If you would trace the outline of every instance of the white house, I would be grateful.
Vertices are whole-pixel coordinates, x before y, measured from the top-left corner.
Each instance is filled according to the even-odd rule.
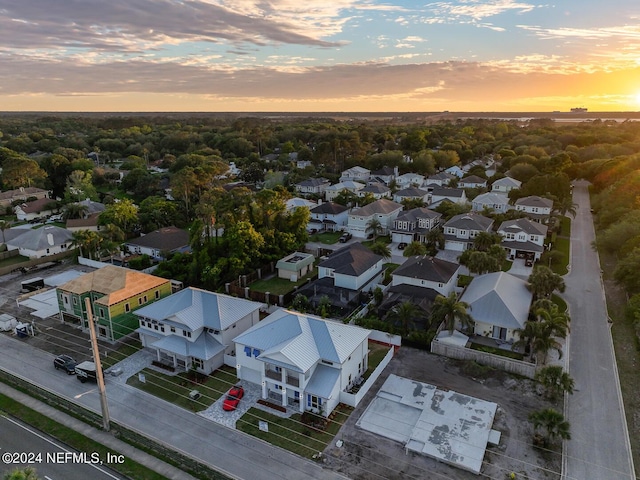
[[[291,311],[280,309],[270,315],[261,322],[235,338],[238,379],[262,386],[262,398],[278,402],[283,406],[295,409],[300,412],[311,411],[327,417],[340,402],[342,392],[347,392],[368,368],[368,338],[370,330]]]
[[[442,215],[425,207],[420,207],[400,212],[394,221],[393,227],[391,231],[392,235],[392,241],[399,243],[410,243],[414,241],[425,242],[427,234],[433,229],[438,226]]]
[[[465,213],[453,217],[444,224],[445,250],[463,251],[472,247],[474,239],[480,231],[489,232],[493,223],[492,219],[483,216],[476,213]]]
[[[392,286],[403,285],[410,285],[433,289],[442,295],[447,296],[453,291],[457,284],[460,266],[456,263],[425,255],[412,256],[392,273]]]
[[[470,175],[459,180],[458,186],[460,188],[487,188],[487,180],[483,178],[476,175]]]
[[[348,218],[349,208],[345,206],[332,202],[325,202],[317,205],[310,210],[310,220],[308,226],[310,228],[315,228],[320,231],[336,231],[343,230],[346,226],[348,222]]]
[[[524,218],[512,220],[503,222],[498,229],[498,233],[503,237],[501,244],[507,252],[507,254],[511,259],[520,258],[524,258],[527,260],[539,260],[541,255],[544,250],[544,243],[548,229],[546,225]]]
[[[383,257],[375,254],[366,247],[359,243],[355,242],[333,252],[329,257],[318,264],[318,280],[329,278],[333,280],[333,287],[345,288],[353,291],[368,290],[381,281]]]
[[[232,339],[259,323],[259,310],[266,306],[260,303],[190,287],[134,311],[139,320],[138,334],[143,347],[154,350],[158,361],[168,364],[181,371],[187,371],[193,368],[201,372],[208,374],[225,364],[236,367],[236,345]]]
[[[483,336],[510,343],[519,340],[519,336],[515,330],[523,328],[527,320],[532,299],[532,294],[527,287],[526,281],[505,272],[495,272],[475,277],[461,296],[460,301],[469,304],[469,311],[474,321],[474,334]]]
[[[310,209],[318,205],[314,202],[303,198],[297,197],[289,199],[285,202],[285,207],[286,211],[291,212],[300,207],[305,207]]]
[[[352,210],[349,215],[348,224],[348,229],[355,237],[364,238],[371,233],[368,224],[374,219],[379,221],[380,225],[379,234],[386,234],[393,225],[393,222],[403,208],[402,205],[383,198],[360,208]]]
[[[401,203],[405,200],[419,200],[426,204],[428,202],[429,194],[427,191],[416,187],[409,187],[396,191],[393,197],[394,202]]]
[[[326,189],[330,184],[329,180],[322,178],[310,178],[300,182],[295,185],[295,190],[302,194],[323,194]]]
[[[500,193],[507,193],[512,190],[520,188],[521,182],[517,180],[510,177],[504,177],[497,180],[492,184],[492,191]]]
[[[446,172],[441,172],[427,177],[422,186],[434,187],[435,186],[445,186],[449,184],[453,178],[458,178],[454,175]]]
[[[396,183],[397,187],[401,189],[413,186],[418,187],[422,186],[426,178],[422,175],[414,173],[406,173],[402,175],[399,175],[396,179]]]
[[[351,181],[365,183],[371,178],[371,171],[363,167],[356,166],[343,171],[339,180],[340,182]]]
[[[371,182],[363,188],[358,191],[358,196],[363,197],[370,193],[375,199],[387,198],[391,198],[391,189],[384,184],[377,182]]]
[[[278,277],[292,281],[296,281],[312,271],[315,258],[312,254],[301,252],[295,252],[282,258],[275,264],[278,271]]]
[[[382,183],[386,184],[387,186],[393,181],[394,181],[399,174],[398,171],[398,166],[392,167],[394,168],[386,166],[382,168],[371,172],[371,178]]]
[[[326,187],[325,192],[325,199],[330,202],[344,190],[346,190],[357,195],[359,190],[365,187],[366,184],[352,181],[345,181]]]
[[[12,229],[11,235],[7,230],[5,234],[6,245],[8,250],[18,250],[20,255],[30,258],[40,258],[67,251],[73,248],[73,233],[60,227],[47,225],[43,227],[35,229],[28,229],[21,232],[17,229]]]
[[[18,205],[14,209],[18,221],[29,221],[39,217],[44,217],[53,214],[55,207],[55,201],[48,198],[41,198],[36,200]]]
[[[459,178],[463,177],[465,172],[464,171],[461,167],[457,165],[454,165],[444,170],[444,172],[455,176]]]
[[[188,230],[180,229],[174,226],[160,228],[157,230],[133,239],[126,241],[123,245],[127,251],[134,254],[145,255],[158,260],[164,259],[167,253],[190,251],[190,239]]]
[[[482,211],[486,208],[490,209],[494,212],[499,213],[504,213],[510,209],[509,198],[503,194],[492,192],[486,192],[475,197],[472,201],[472,211]]]
[[[444,199],[458,204],[463,205],[467,203],[466,193],[464,189],[458,188],[452,188],[435,186],[432,190],[430,194],[430,205],[437,204],[441,203]]]
[[[529,218],[538,221],[546,221],[550,216],[554,206],[553,200],[537,196],[526,196],[528,197],[519,198],[515,203],[515,210],[524,212]]]

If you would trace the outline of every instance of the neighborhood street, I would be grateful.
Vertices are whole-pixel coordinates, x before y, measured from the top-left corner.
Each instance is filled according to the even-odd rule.
[[[587,181],[574,182],[574,202],[578,204],[577,215],[572,223],[571,242],[571,271],[565,278],[567,288],[564,297],[569,305],[571,320],[570,346],[568,354],[569,372],[575,381],[576,392],[568,397],[566,416],[571,425],[571,440],[566,443],[565,478],[599,480],[635,478],[614,353],[600,273],[599,259],[591,244],[595,238],[587,186]]]
[[[345,478],[338,474],[325,470],[320,466],[260,440],[224,427],[132,387],[109,381],[107,376],[107,393],[111,419],[134,430],[141,432],[159,443],[164,444],[234,478],[270,480],[274,478],[294,480]],[[79,383],[75,377],[53,369],[52,355],[34,348],[6,335],[0,335],[0,349],[3,353],[0,362],[1,369],[27,379],[35,385],[41,386],[69,400],[74,401],[96,412],[100,412],[99,397],[95,383]]]

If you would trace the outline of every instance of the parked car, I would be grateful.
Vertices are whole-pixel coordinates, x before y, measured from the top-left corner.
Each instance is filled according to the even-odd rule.
[[[407,244],[408,243],[402,242],[398,244],[398,249],[400,250],[404,250],[406,248]]]
[[[81,383],[85,383],[87,381],[97,382],[97,370],[94,362],[89,361],[85,361],[75,366],[75,372],[78,379]]]
[[[244,396],[244,391],[243,387],[239,386],[233,386],[229,391],[226,397],[223,402],[223,410],[227,411],[231,411],[236,410],[241,398]]]
[[[341,243],[345,243],[352,238],[352,234],[348,232],[344,232],[339,239],[340,244]]]
[[[69,375],[75,374],[75,370],[77,363],[71,356],[62,354],[56,357],[53,362],[54,366],[57,369],[55,370],[62,369]]]

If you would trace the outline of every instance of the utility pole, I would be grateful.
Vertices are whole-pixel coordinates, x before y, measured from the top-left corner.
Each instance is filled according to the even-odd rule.
[[[105,431],[110,431],[110,420],[103,373],[101,363],[99,349],[97,341],[97,336],[95,331],[94,318],[92,311],[90,298],[85,298],[85,304],[86,308],[93,354],[94,362],[96,369],[96,377],[99,390],[103,421],[103,426]]]

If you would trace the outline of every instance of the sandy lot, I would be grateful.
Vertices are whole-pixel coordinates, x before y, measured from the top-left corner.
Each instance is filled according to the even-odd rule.
[[[402,347],[335,438],[345,442],[341,449],[332,444],[324,452],[327,467],[340,472],[355,480],[374,479],[448,479],[461,480],[482,478],[508,479],[512,471],[517,479],[560,479],[561,452],[543,451],[531,445],[532,429],[527,419],[530,412],[551,406],[562,411],[561,405],[552,405],[538,394],[534,382],[494,370],[485,372],[466,363],[433,355],[423,351]],[[368,432],[354,425],[387,377],[391,373],[404,377],[439,386],[499,404],[493,428],[503,433],[499,447],[489,447],[485,455],[483,468],[479,476],[414,453],[406,455],[402,444]]]

